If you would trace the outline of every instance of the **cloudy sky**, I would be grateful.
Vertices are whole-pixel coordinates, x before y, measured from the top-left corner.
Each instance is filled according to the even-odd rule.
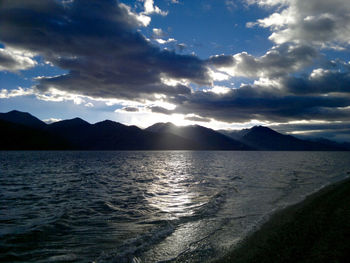
[[[198,124],[216,129],[239,129],[259,124],[268,126],[281,132],[350,141],[350,0],[132,0],[0,0],[0,111],[5,112],[15,109],[28,112],[44,120],[55,120],[72,118],[78,116],[92,123],[106,119],[146,127],[156,122],[169,121],[182,125]]]

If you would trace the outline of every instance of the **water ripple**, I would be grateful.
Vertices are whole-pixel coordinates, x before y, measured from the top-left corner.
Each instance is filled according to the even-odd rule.
[[[190,262],[201,262],[215,257],[236,242],[248,231],[275,209],[300,200],[307,194],[330,182],[342,179],[350,168],[349,153],[319,153],[235,152],[198,152],[167,151],[163,152],[0,152],[0,262],[7,262],[153,262],[180,262],[185,259]]]

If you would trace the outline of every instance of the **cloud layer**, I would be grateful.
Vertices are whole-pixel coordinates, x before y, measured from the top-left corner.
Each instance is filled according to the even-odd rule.
[[[33,60],[31,55],[30,54],[26,54],[17,50],[15,50],[0,48],[0,71],[4,71],[17,72],[17,71],[29,69],[36,66],[37,62]]]
[[[245,0],[249,4],[256,4],[269,10],[271,15],[249,23],[248,27],[263,27],[271,30],[270,39],[273,46],[263,55],[255,56],[246,52],[214,55],[205,60],[193,55],[184,55],[156,46],[141,33],[140,28],[150,24],[150,15],[167,16],[167,12],[156,6],[153,0],[144,1],[144,12],[137,13],[131,7],[114,0],[82,0],[66,1],[44,0],[3,0],[0,4],[0,41],[5,47],[0,49],[0,70],[16,72],[37,66],[33,54],[68,72],[64,75],[38,78],[36,86],[29,93],[43,99],[49,99],[50,92],[60,99],[64,96],[71,98],[110,99],[138,102],[150,111],[169,115],[175,113],[184,114],[187,120],[206,122],[217,120],[227,122],[246,122],[250,120],[284,123],[302,120],[335,121],[345,121],[350,119],[350,63],[341,59],[331,60],[327,58],[326,50],[336,52],[350,49],[350,5],[348,0]],[[164,40],[165,34],[160,28],[152,28],[153,40],[163,44],[174,39]],[[30,94],[22,89],[18,92],[1,91],[4,98]],[[126,103],[120,112],[139,113],[139,108]],[[176,106],[164,109],[159,103],[146,104],[145,101],[168,103]],[[242,80],[237,86],[229,86],[226,82],[238,80]],[[179,51],[185,48],[185,44],[177,44]],[[232,1],[225,2],[233,8]]]
[[[271,40],[278,44],[289,42],[294,42],[300,44],[312,44],[330,48],[343,48],[349,46],[350,42],[350,5],[348,0],[331,0],[333,1],[324,0],[254,0],[256,1],[248,0],[249,3],[257,3],[262,6],[273,7],[280,7],[272,14],[266,18],[260,19],[255,23],[249,23],[248,26],[258,25],[263,27],[270,28],[273,32],[270,37]]]
[[[273,78],[295,72],[311,64],[318,54],[317,50],[309,46],[301,45],[293,45],[286,44],[274,47],[271,49],[264,55],[260,57],[255,57],[245,52],[239,53],[231,56],[219,55],[214,56],[209,59],[209,63],[213,65],[218,69],[232,76],[239,76],[256,78],[259,77],[268,77]]]
[[[0,11],[0,38],[4,45],[37,53],[53,64],[69,72],[65,75],[54,77],[44,77],[39,79],[38,89],[44,91],[50,88],[54,88],[93,97],[111,98],[140,99],[151,98],[156,93],[169,95],[190,93],[190,89],[183,85],[170,86],[163,83],[162,78],[183,79],[200,84],[209,84],[209,76],[204,62],[194,56],[184,55],[179,55],[174,52],[161,49],[152,45],[136,29],[140,24],[136,14],[132,13],[128,7],[113,0],[92,1],[88,0],[63,1],[45,0],[12,0],[10,1],[2,1]],[[145,1],[145,14],[160,13],[160,9],[153,6],[153,1]]]
[[[330,96],[286,94],[284,90],[276,89],[269,89],[256,85],[246,85],[246,86],[236,89],[224,94],[217,94],[209,92],[197,92],[189,96],[181,96],[178,101],[174,101],[175,104],[179,104],[182,106],[175,109],[174,112],[188,114],[194,112],[201,117],[210,118],[227,122],[244,122],[248,120],[259,120],[269,122],[287,122],[295,120],[342,120],[350,118],[350,96],[342,96],[338,95]]]

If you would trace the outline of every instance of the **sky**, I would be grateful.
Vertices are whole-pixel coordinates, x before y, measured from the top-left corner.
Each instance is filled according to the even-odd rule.
[[[350,141],[350,2],[346,0],[131,0],[0,0],[0,112],[7,112],[15,109],[28,112],[47,122],[80,117],[92,123],[108,119],[131,125],[146,127],[157,122],[172,122],[178,125],[196,124],[215,129],[240,129],[262,124],[281,132],[299,136],[322,137],[338,141]]]

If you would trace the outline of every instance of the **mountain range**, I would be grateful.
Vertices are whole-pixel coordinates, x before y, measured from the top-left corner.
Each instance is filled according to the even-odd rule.
[[[231,131],[223,130],[217,131],[197,125],[179,127],[171,123],[157,123],[145,129],[134,126],[129,126],[109,120],[91,124],[79,118],[60,121],[48,124],[27,113],[14,110],[6,113],[0,113],[0,150],[268,150],[279,151],[283,150],[304,151],[312,150],[319,151],[323,150],[327,151],[350,150],[349,145],[326,140],[313,141],[300,139],[292,136],[279,133],[267,127],[257,126],[239,131]]]
[[[233,139],[238,140],[247,145],[257,150],[281,151],[285,150],[292,151],[327,151],[331,150],[334,151],[349,150],[350,148],[346,143],[342,144],[328,140],[307,140],[294,137],[295,136],[281,134],[267,127],[261,126],[255,126],[249,129],[245,129],[238,131],[229,131],[221,130],[220,132],[224,134]]]

